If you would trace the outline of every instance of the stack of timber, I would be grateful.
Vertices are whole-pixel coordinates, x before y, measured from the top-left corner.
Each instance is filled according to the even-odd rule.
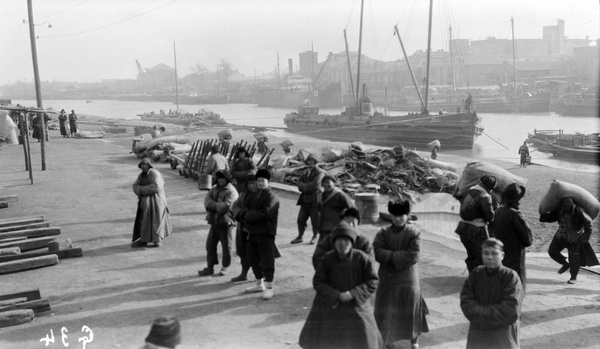
[[[0,294],[0,328],[17,325],[30,322],[34,319],[35,315],[52,310],[51,309],[48,298],[42,298],[39,289],[34,289],[8,294]]]
[[[8,207],[10,202],[14,202],[18,201],[18,196],[16,195],[8,195],[6,196],[0,196],[0,209],[2,208],[6,208]]]
[[[81,248],[74,248],[69,238],[65,241],[57,241],[55,237],[61,233],[60,227],[50,227],[50,222],[45,221],[44,216],[25,216],[0,220],[0,274],[4,274],[22,271],[54,265],[58,264],[59,259],[82,256],[82,252]]]

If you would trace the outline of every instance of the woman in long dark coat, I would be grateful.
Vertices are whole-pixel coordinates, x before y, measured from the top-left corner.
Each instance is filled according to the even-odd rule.
[[[348,223],[342,222],[332,233],[335,249],[326,254],[318,266],[313,281],[313,285],[317,293],[308,317],[300,335],[299,344],[302,348],[319,349],[362,349],[383,348],[383,343],[373,315],[373,310],[370,300],[377,286],[377,276],[371,260],[363,251],[351,249],[356,239],[356,232]]]
[[[67,130],[67,122],[68,118],[64,109],[62,109],[58,117],[60,125],[60,129],[61,135],[64,139],[64,137],[68,138],[69,137],[69,133]]]
[[[524,289],[526,288],[525,248],[531,246],[532,242],[532,233],[519,209],[519,202],[526,192],[525,187],[514,184],[510,184],[503,194],[502,199],[503,206],[496,211],[494,220],[491,222],[489,227],[490,235],[501,241],[504,245],[504,249],[505,255],[502,264],[507,267],[516,271],[520,278]]]
[[[380,265],[378,274],[380,281],[376,294],[375,303],[375,317],[385,345],[391,348],[398,340],[411,340],[411,348],[418,348],[418,338],[422,332],[429,332],[426,316],[428,309],[421,294],[418,269],[418,264],[420,253],[420,231],[408,221],[410,210],[410,201],[404,201],[394,202],[390,201],[388,205],[389,212],[392,216],[392,225],[381,230],[377,234],[373,243],[376,259]]]

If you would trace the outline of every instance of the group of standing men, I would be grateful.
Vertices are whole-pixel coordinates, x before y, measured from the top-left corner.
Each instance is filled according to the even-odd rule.
[[[65,110],[63,108],[59,114],[60,131],[63,138],[69,138],[69,133],[73,138],[77,132],[77,122],[78,118],[73,109],[67,117]],[[66,124],[68,120],[68,125]]]

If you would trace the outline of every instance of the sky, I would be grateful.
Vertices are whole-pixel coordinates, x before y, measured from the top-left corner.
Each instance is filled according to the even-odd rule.
[[[137,59],[144,70],[161,63],[174,68],[176,52],[178,76],[189,75],[197,64],[213,72],[224,59],[248,78],[274,71],[279,63],[281,72],[287,71],[288,59],[293,59],[294,67],[298,67],[298,53],[313,50],[319,54],[319,62],[324,61],[328,52],[344,52],[343,29],[347,30],[349,50],[357,52],[361,0],[30,0],[32,4],[40,80],[45,81],[99,82],[103,79],[135,79],[138,72]],[[558,19],[565,20],[565,35],[569,38],[600,38],[600,12],[598,0],[434,0],[432,38],[432,50],[447,49],[451,26],[453,39],[481,40],[490,37],[511,39],[510,17],[514,18],[515,38],[542,38],[542,26],[556,25]],[[409,54],[427,48],[427,28],[429,0],[364,0],[362,53],[374,59],[389,61],[403,58],[397,38],[393,35],[393,26],[397,26]],[[0,85],[22,81],[33,81],[33,69],[26,0],[0,0]]]

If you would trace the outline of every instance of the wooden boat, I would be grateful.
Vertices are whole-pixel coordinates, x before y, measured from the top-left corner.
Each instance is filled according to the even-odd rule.
[[[600,99],[597,98],[597,96],[589,96],[586,98],[583,96],[572,96],[568,97],[563,97],[559,98],[556,102],[557,106],[557,111],[560,115],[569,116],[591,116],[600,117]]]
[[[551,153],[557,158],[580,160],[588,162],[593,162],[600,165],[600,133],[586,134],[564,134],[562,130],[534,130],[534,134],[529,134],[528,141],[538,148],[539,151]]]
[[[361,45],[359,40],[358,63],[355,105],[347,107],[339,114],[319,114],[319,108],[306,105],[300,105],[296,111],[285,115],[284,121],[289,131],[327,140],[349,142],[359,141],[364,143],[390,147],[403,145],[412,148],[426,148],[426,144],[437,138],[445,149],[471,149],[474,143],[474,139],[483,132],[481,120],[477,113],[469,108],[460,112],[441,113],[434,115],[430,114],[428,109],[430,46],[431,40],[428,40],[428,57],[425,98],[420,98],[422,105],[421,112],[398,116],[386,116],[374,110],[371,98],[367,94],[365,85],[362,90],[362,96],[360,96],[360,69]],[[420,93],[412,69],[409,65],[414,84],[420,97]],[[432,17],[430,11],[429,28],[431,28]],[[361,9],[361,24],[363,14]],[[398,37],[398,31],[395,27]]]

